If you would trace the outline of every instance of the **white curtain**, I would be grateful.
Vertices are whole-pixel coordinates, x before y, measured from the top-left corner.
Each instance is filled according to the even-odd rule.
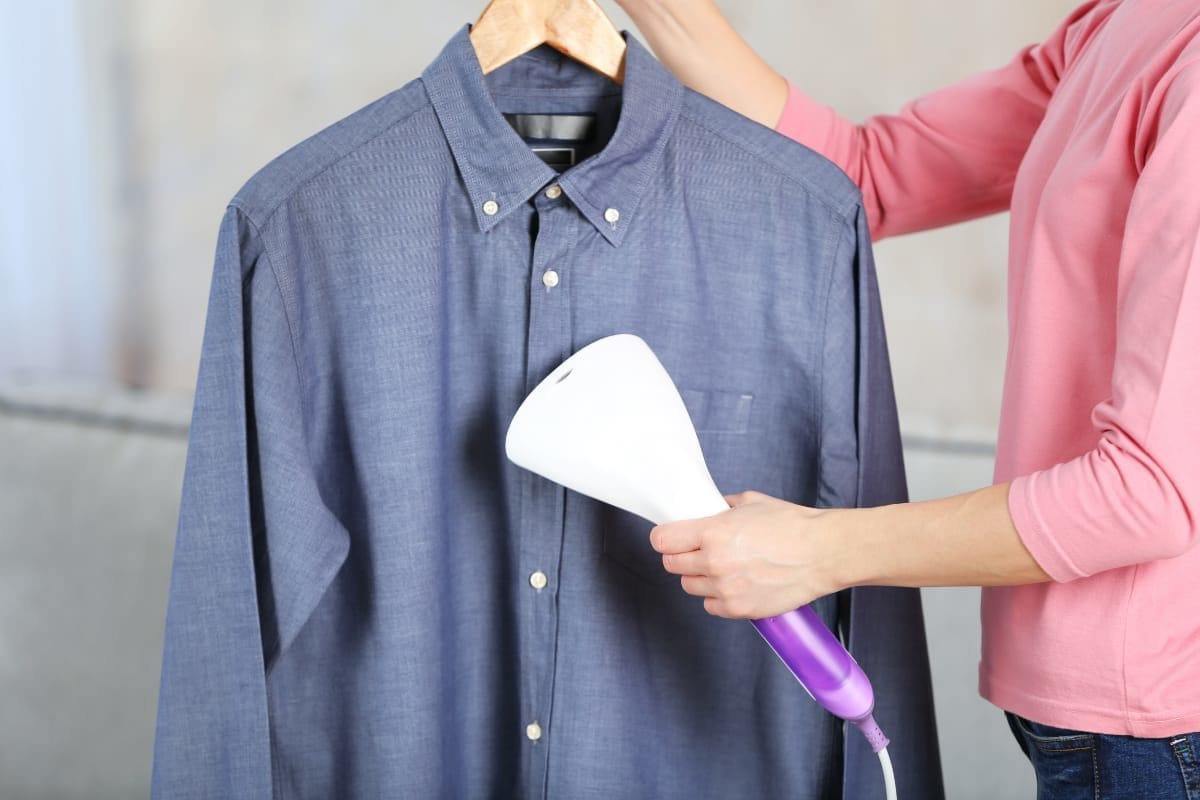
[[[103,223],[107,213],[100,200],[93,103],[86,68],[84,32],[75,0],[42,0],[30,3],[0,0],[0,380],[16,371],[79,378],[101,378],[113,375],[111,267]]]

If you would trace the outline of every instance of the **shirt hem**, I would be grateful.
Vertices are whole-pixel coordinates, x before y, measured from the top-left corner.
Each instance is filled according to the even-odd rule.
[[[1164,738],[1184,734],[1200,732],[1200,710],[1182,715],[1166,716],[1159,714],[1135,715],[1083,708],[1057,700],[1038,696],[1005,684],[991,675],[981,666],[979,676],[979,692],[984,699],[1001,709],[1050,726],[1093,733],[1131,736],[1141,738]]]

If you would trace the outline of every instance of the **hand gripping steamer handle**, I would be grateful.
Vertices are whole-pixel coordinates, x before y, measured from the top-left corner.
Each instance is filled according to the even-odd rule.
[[[603,338],[572,355],[533,390],[514,416],[506,438],[506,454],[515,464],[580,493],[648,519],[657,524],[707,516],[729,509],[707,469],[695,429],[673,380],[645,342],[632,334]],[[755,628],[813,698],[831,713],[859,727],[881,760],[888,797],[895,798],[894,778],[886,748],[889,742],[873,718],[874,698],[871,684],[860,666],[810,607],[806,606],[778,616],[753,621]]]

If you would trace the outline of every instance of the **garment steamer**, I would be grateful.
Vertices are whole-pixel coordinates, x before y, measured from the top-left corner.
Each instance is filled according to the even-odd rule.
[[[506,455],[516,464],[568,488],[640,516],[656,524],[715,515],[729,508],[707,469],[699,441],[680,394],[660,361],[641,338],[631,335],[615,335],[596,341],[569,358],[534,389],[515,414],[506,436]],[[811,608],[807,606],[752,623],[813,699],[831,713],[857,726],[881,760],[888,800],[896,799],[894,776],[887,750],[888,740],[873,718],[874,698],[870,681],[857,663]]]

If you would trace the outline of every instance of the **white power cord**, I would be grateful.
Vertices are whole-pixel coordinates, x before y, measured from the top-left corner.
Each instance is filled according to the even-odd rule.
[[[886,748],[879,749],[878,753],[881,763],[887,800],[897,800],[897,793],[893,766],[889,755]]]
[[[889,741],[871,713],[862,718],[850,721],[861,731],[873,752],[877,753],[881,763],[887,800],[898,800],[893,767],[887,748]]]

